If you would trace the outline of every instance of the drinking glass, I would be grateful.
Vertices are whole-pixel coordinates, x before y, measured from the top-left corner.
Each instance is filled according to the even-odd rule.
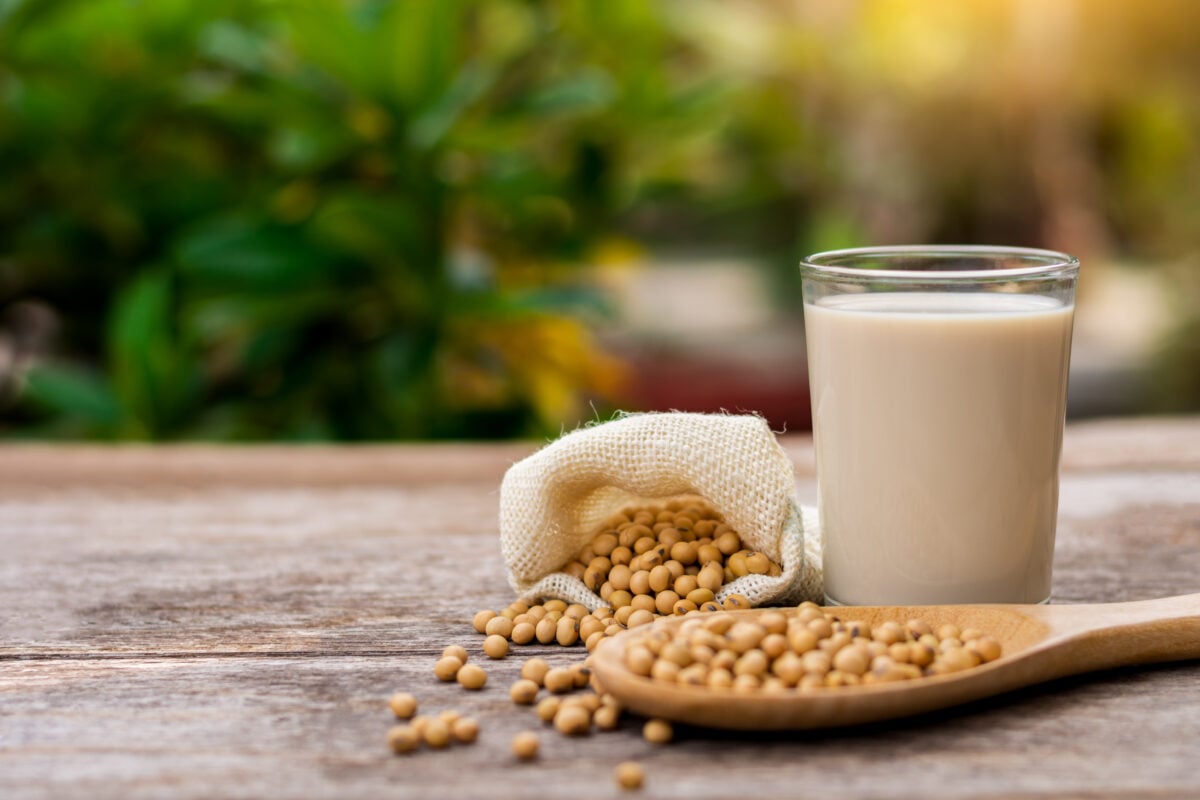
[[[1065,253],[1012,247],[907,246],[862,248],[818,253],[801,262],[827,603],[835,604],[1041,603],[1049,601],[1058,499],[1058,478],[1079,260]]]

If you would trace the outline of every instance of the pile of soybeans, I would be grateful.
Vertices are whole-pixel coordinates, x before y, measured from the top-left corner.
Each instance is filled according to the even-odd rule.
[[[589,653],[608,637],[667,616],[684,617],[671,631],[658,626],[639,631],[626,646],[623,663],[633,673],[663,684],[679,684],[735,693],[778,690],[804,691],[900,681],[969,669],[1000,657],[1001,644],[980,631],[947,625],[936,628],[919,619],[873,624],[845,619],[810,602],[753,614],[724,613],[749,609],[747,597],[722,590],[732,581],[749,574],[779,575],[781,568],[762,553],[749,550],[719,512],[701,500],[692,498],[624,509],[604,521],[588,544],[561,570],[580,579],[607,604],[593,610],[558,599],[516,600],[500,611],[482,610],[475,614],[472,626],[485,637],[481,649],[493,661],[508,657],[511,645],[585,645]],[[536,706],[536,717],[566,737],[617,728],[621,707],[611,695],[592,693],[588,661],[555,669],[537,657],[527,660],[508,693],[516,706]],[[416,698],[402,691],[390,703],[398,720],[412,720],[389,731],[389,744],[397,754],[476,741],[479,723],[452,710],[433,716],[416,715]],[[450,645],[433,667],[439,681],[457,681],[465,690],[483,690],[488,674],[461,645]],[[538,734],[524,730],[512,740],[513,755],[522,762],[539,759]],[[643,785],[642,767],[628,761],[619,765],[614,777],[621,788],[634,789]],[[672,739],[670,722],[650,719],[642,730],[647,742],[662,744]]]
[[[923,620],[889,621],[874,625],[843,620],[810,602],[793,609],[770,610],[754,615],[717,614],[692,616],[671,632],[653,629],[637,638],[625,650],[624,661],[630,672],[662,682],[738,691],[756,691],[762,689],[820,689],[907,680],[968,669],[1000,657],[1000,643],[976,629],[944,625],[935,630]]]
[[[750,608],[748,598],[735,592],[716,600],[726,584],[749,574],[780,575],[780,567],[764,554],[745,548],[738,532],[725,523],[723,516],[704,501],[695,498],[626,508],[603,521],[593,538],[561,571],[579,578],[607,604],[592,611],[580,604],[569,605],[560,600],[517,600],[501,611],[481,610],[472,620],[476,631],[521,645],[537,643],[570,646],[583,642],[590,652],[604,637],[646,624],[661,616]],[[492,640],[488,654],[503,657],[508,647]]]

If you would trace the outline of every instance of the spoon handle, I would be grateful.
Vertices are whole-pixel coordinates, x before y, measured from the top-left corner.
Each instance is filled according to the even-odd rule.
[[[1036,608],[1032,615],[1050,627],[1050,637],[1037,649],[1052,650],[1063,657],[1064,674],[1139,664],[1200,658],[1200,593],[1142,601],[1106,604],[1045,606]]]

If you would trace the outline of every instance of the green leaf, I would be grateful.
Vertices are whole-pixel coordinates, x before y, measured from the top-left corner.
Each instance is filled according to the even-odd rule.
[[[433,368],[438,343],[429,338],[409,332],[397,332],[390,335],[372,352],[369,364],[374,381],[384,390],[379,397],[387,423],[392,429],[391,435],[405,437],[419,436],[429,430],[440,412],[444,398],[440,397],[434,383]]]
[[[34,403],[48,410],[83,422],[98,429],[112,429],[119,423],[121,416],[120,406],[109,385],[102,376],[83,369],[62,364],[45,363],[35,367],[27,374],[26,396]]]
[[[174,300],[170,273],[163,271],[152,271],[142,275],[118,296],[110,317],[108,338],[111,375],[115,391],[124,411],[122,435],[133,438],[160,438],[175,433],[180,421],[199,395],[199,374],[179,340],[174,321]]]
[[[437,254],[421,253],[422,240],[419,232],[426,221],[426,214],[406,196],[396,194],[376,195],[347,187],[331,190],[321,208],[315,213],[311,224],[314,240],[339,252],[348,252],[359,258],[377,264],[401,264],[407,261],[426,259]]]
[[[163,416],[159,394],[164,377],[161,373],[172,357],[172,348],[169,340],[170,302],[169,286],[164,275],[151,273],[141,277],[118,296],[110,321],[109,344],[112,376],[117,394],[125,410],[126,432],[140,438],[155,433],[159,428]]]
[[[267,40],[262,34],[229,20],[219,20],[210,24],[200,32],[199,41],[200,54],[220,63],[241,71],[251,73],[264,73],[267,65]]]
[[[195,230],[180,241],[176,249],[176,258],[186,276],[218,287],[233,285],[261,291],[292,291],[321,281],[329,275],[330,259],[327,254],[306,241],[302,229],[285,228],[242,217],[234,217],[214,221]]]
[[[410,141],[420,149],[429,149],[440,142],[470,107],[495,85],[499,74],[495,69],[481,64],[467,64],[459,73],[452,84],[439,101],[413,121],[409,136]]]
[[[18,41],[22,33],[39,25],[49,23],[56,14],[63,10],[69,10],[74,3],[70,0],[42,0],[42,2],[35,2],[16,0],[3,0],[0,4],[0,40]]]
[[[243,342],[258,332],[270,329],[299,329],[316,320],[336,315],[347,301],[346,295],[324,289],[315,289],[305,292],[295,292],[284,295],[242,293],[238,294],[224,293],[190,299],[180,310],[180,323],[188,341],[203,347],[219,347],[232,342]]]
[[[594,70],[589,70],[531,93],[525,104],[525,109],[532,113],[545,116],[573,114],[602,109],[614,100],[616,93],[612,79],[605,73]]]
[[[387,82],[380,76],[379,52],[375,42],[377,36],[374,27],[362,24],[346,14],[345,3],[334,0],[293,0],[283,5],[283,18],[292,43],[298,53],[355,92],[370,96],[378,95]]]
[[[458,0],[396,0],[382,30],[385,37],[383,44],[391,53],[391,80],[398,100],[410,110],[425,108],[433,103],[445,92],[453,77],[461,36],[465,23]]]

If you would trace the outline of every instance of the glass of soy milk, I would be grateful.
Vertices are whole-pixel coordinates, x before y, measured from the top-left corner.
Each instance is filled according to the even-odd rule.
[[[1020,248],[961,246],[871,247],[819,253],[801,262],[820,509],[824,540],[823,560],[826,600],[829,604],[876,605],[968,603],[1040,603],[1049,601],[1058,498],[1058,475],[1064,419],[1078,260],[1064,253]]]

